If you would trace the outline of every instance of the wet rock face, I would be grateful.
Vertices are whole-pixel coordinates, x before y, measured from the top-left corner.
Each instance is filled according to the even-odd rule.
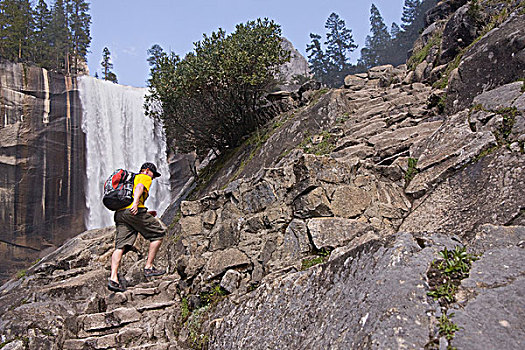
[[[74,79],[33,67],[1,61],[0,66],[1,115],[3,120],[0,130],[0,210],[0,252],[4,257],[4,263],[0,268],[0,281],[4,281],[9,274],[35,261],[44,250],[49,249],[53,250],[74,234],[84,230],[85,196],[84,191],[85,163],[84,136],[81,130],[81,107]]]

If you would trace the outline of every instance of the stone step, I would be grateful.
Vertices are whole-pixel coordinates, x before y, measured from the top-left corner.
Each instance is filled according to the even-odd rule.
[[[62,350],[72,350],[95,349],[105,349],[114,348],[120,345],[117,339],[117,334],[110,334],[97,337],[91,337],[80,339],[69,339],[64,342]]]
[[[178,350],[182,348],[176,344],[168,343],[156,343],[154,344],[144,344],[139,346],[129,347],[128,350]]]
[[[151,343],[133,346],[126,346],[126,344],[132,343],[142,337],[145,332],[141,329],[136,328],[134,329],[125,328],[121,332],[98,336],[93,336],[85,338],[73,339],[67,339],[64,343],[62,349],[67,350],[101,349],[116,349],[114,348],[122,349],[124,348],[129,350],[133,349],[138,350],[170,350],[181,349],[182,347],[173,342],[167,342]]]
[[[176,302],[172,301],[169,301],[165,302],[161,302],[149,303],[138,306],[137,305],[137,309],[140,313],[147,310],[151,310],[167,308],[176,304]]]
[[[338,141],[338,147],[343,144],[348,140],[357,139],[365,139],[369,137],[382,132],[386,129],[387,123],[380,118],[376,118],[378,119],[373,119],[359,123],[354,124],[345,131],[346,136],[342,139]]]
[[[108,329],[120,327],[127,324],[139,321],[141,318],[141,314],[137,309],[121,307],[108,312],[81,315],[77,317],[77,324],[79,328],[87,332],[94,331],[103,331]]]
[[[384,99],[381,97],[376,97],[378,98],[370,99],[371,98],[365,99],[352,101],[350,102],[350,106],[354,108],[356,110],[367,110],[373,108],[374,108],[385,103]]]
[[[65,341],[62,350],[103,349],[112,349],[117,348],[154,350],[177,349],[181,349],[174,344],[168,343],[153,343],[134,346],[124,346],[127,344],[136,340],[144,334],[142,329],[135,328],[133,329],[125,329],[118,333],[114,333],[100,336],[93,336],[85,338],[73,339],[69,339]]]
[[[79,331],[76,339],[68,339],[64,345],[64,349],[83,349],[87,348],[102,349],[112,348],[163,349],[168,349],[166,341],[177,343],[176,336],[173,331],[173,326],[177,312],[174,308],[176,301],[167,302],[148,303],[136,308],[123,308],[103,313],[84,315],[78,316],[78,325]],[[152,341],[158,341],[159,343],[140,345]],[[181,348],[176,346],[171,348],[176,349]]]
[[[145,284],[141,284],[131,288],[122,293],[111,293],[105,298],[106,310],[104,311],[108,312],[123,307],[133,307],[137,309],[148,309],[148,305],[171,305],[177,297],[177,280],[159,280],[159,281]],[[160,306],[150,307],[153,308],[159,308]]]

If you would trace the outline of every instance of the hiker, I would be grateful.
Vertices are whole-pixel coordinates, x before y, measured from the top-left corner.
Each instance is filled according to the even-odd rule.
[[[149,249],[146,263],[144,269],[144,273],[145,277],[159,276],[166,272],[154,267],[153,262],[158,251],[161,245],[166,232],[165,226],[157,219],[155,211],[148,211],[144,204],[148,196],[150,187],[154,179],[161,176],[156,167],[153,163],[145,162],[140,169],[140,173],[135,176],[133,186],[133,202],[128,206],[115,212],[114,217],[116,226],[115,245],[115,249],[111,258],[111,274],[108,284],[108,289],[112,291],[119,292],[125,291],[125,287],[120,284],[118,277],[118,269],[123,256],[133,245],[137,237],[138,231],[146,239],[150,241]]]

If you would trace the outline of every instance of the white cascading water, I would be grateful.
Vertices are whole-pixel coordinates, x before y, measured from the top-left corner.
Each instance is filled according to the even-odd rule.
[[[89,229],[99,228],[113,225],[113,213],[102,205],[103,185],[108,176],[116,169],[121,168],[138,173],[143,162],[153,162],[162,176],[154,180],[150,192],[146,205],[151,210],[156,210],[160,216],[170,203],[169,169],[166,158],[166,146],[164,133],[161,125],[144,114],[144,100],[147,89],[120,85],[86,76],[78,78],[79,89],[83,112],[82,129],[86,136],[87,183],[86,188],[86,201],[88,212],[85,225]]]

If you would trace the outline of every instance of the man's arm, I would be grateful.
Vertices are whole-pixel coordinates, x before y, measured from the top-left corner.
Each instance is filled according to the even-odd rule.
[[[142,183],[138,183],[135,188],[134,193],[134,200],[130,209],[131,214],[136,215],[138,212],[138,206],[139,202],[144,190],[144,186]]]

